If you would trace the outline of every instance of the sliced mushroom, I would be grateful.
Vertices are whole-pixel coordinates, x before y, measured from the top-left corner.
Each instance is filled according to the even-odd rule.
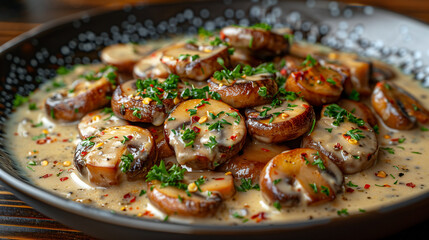
[[[292,150],[286,151],[278,155],[269,161],[261,173],[260,180],[260,188],[265,199],[271,204],[277,202],[284,206],[289,207],[297,205],[311,205],[331,201],[335,199],[337,193],[341,191],[343,182],[343,175],[337,166],[328,159],[324,154],[313,149],[305,148],[299,148]]]
[[[421,123],[425,123],[429,122],[429,111],[416,99],[410,94],[403,89],[394,84],[384,81],[376,84],[371,98],[373,107],[375,111],[381,118],[387,126],[395,129],[404,130],[414,128],[416,120]]]
[[[82,118],[78,125],[78,129],[80,136],[84,139],[94,135],[99,132],[104,130],[109,127],[117,126],[121,126],[128,125],[128,122],[119,118],[115,116],[111,108],[105,108],[100,110],[94,111],[89,113]]]
[[[372,111],[365,103],[355,101],[346,99],[341,99],[338,103],[339,106],[352,113],[356,116],[362,119],[366,122],[371,126],[373,127],[377,124],[377,120]]]
[[[254,140],[247,142],[242,151],[229,160],[218,168],[215,170],[225,172],[230,172],[234,178],[239,180],[244,179],[251,179],[253,183],[258,183],[261,171],[267,163],[269,161],[274,157],[284,151],[290,149],[286,146],[282,145],[268,144],[264,143]]]
[[[293,72],[298,72],[301,68],[301,64],[303,63],[304,59],[288,55],[287,56],[281,57],[276,58],[274,61],[276,65],[276,68],[280,70],[280,74],[285,77],[287,77]]]
[[[162,63],[160,60],[162,56],[162,50],[159,50],[154,52],[148,56],[142,58],[134,65],[133,72],[134,77],[143,79],[148,78],[167,78],[169,75],[167,68]]]
[[[269,143],[277,143],[295,139],[301,136],[310,130],[315,119],[315,114],[311,105],[310,105],[304,100],[295,97],[293,98],[282,102],[281,104],[274,107],[272,105],[263,105],[247,109],[245,113],[247,118],[246,122],[249,133],[252,137],[262,142]]]
[[[174,156],[174,152],[170,147],[166,141],[165,137],[164,136],[164,126],[162,125],[160,126],[152,126],[147,129],[152,133],[152,134],[156,143],[158,155],[159,160],[160,159],[165,159]]]
[[[209,89],[220,94],[222,100],[226,103],[235,108],[242,108],[255,106],[263,104],[270,103],[273,97],[278,90],[274,74],[263,73],[251,76],[245,76],[239,79],[227,81],[228,80],[218,80],[212,77],[208,82]]]
[[[289,48],[289,41],[282,35],[275,33],[271,31],[267,28],[251,27],[229,26],[223,28],[220,32],[220,38],[228,43],[233,47],[240,48],[247,48],[253,52],[257,56],[265,57],[269,57],[284,54],[288,52]]]
[[[340,97],[343,90],[342,82],[343,76],[335,70],[321,66],[315,59],[310,56],[303,62],[301,70],[299,71],[290,73],[285,86],[286,90],[298,93],[298,94],[306,99],[311,105],[318,106],[337,101]]]
[[[124,178],[131,181],[144,178],[149,170],[157,162],[156,146],[151,133],[146,129],[130,125],[122,126],[110,127],[80,142],[77,146],[74,157],[74,162],[78,171],[93,184],[98,186],[107,187],[114,185],[118,185]]]
[[[107,105],[110,101],[108,98],[112,93],[114,89],[115,80],[117,76],[114,69],[110,67],[106,67],[99,70],[99,72],[95,74],[90,73],[83,78],[78,79],[72,83],[69,89],[61,89],[45,100],[45,108],[48,115],[55,119],[66,121],[74,121],[80,119],[86,114]]]
[[[207,193],[197,192],[187,195],[186,191],[173,187],[169,186],[162,188],[160,182],[156,180],[148,182],[148,197],[152,204],[153,204],[159,209],[169,215],[173,215],[199,217],[213,216],[222,203],[222,197],[217,193],[211,193],[209,197]]]
[[[134,44],[130,43],[128,44],[116,44],[106,47],[101,51],[101,55],[100,57],[103,62],[109,65],[115,66],[119,72],[123,72],[132,73],[134,66],[138,60],[147,55],[154,49],[147,45]]]
[[[181,103],[172,111],[165,122],[164,128],[167,141],[174,150],[179,164],[188,166],[193,169],[207,169],[212,170],[219,165],[223,163],[240,151],[244,144],[246,136],[246,129],[244,119],[237,110],[222,102],[216,100],[210,99],[205,100],[201,99],[193,99]]]
[[[164,50],[161,61],[167,68],[169,72],[177,75],[182,78],[195,80],[198,81],[205,81],[217,71],[223,69],[223,66],[218,61],[218,59],[222,59],[225,67],[230,67],[230,60],[227,46],[222,45],[216,46],[208,45],[201,43],[189,44],[191,43],[183,43],[181,44],[176,44]]]
[[[386,80],[389,80],[395,77],[396,76],[395,72],[391,66],[385,63],[378,61],[374,61],[372,62],[373,66],[373,70],[372,72],[371,79],[378,82]]]
[[[158,126],[162,124],[167,114],[174,106],[176,104],[181,101],[178,92],[178,78],[175,78],[173,75],[167,79],[161,79],[131,80],[120,85],[113,94],[112,99],[112,109],[117,116],[132,122],[148,122]]]
[[[203,179],[203,183],[200,185],[198,190],[193,189],[195,192],[200,191],[201,193],[205,193],[209,195],[216,193],[220,195],[222,199],[228,199],[232,197],[235,193],[234,179],[231,174],[227,174],[223,172],[202,171],[200,172],[186,172],[184,175],[184,182],[187,184],[197,183],[199,179]],[[188,191],[190,188],[188,186]]]
[[[340,168],[344,174],[351,174],[356,173],[373,166],[377,158],[379,148],[377,138],[374,131],[368,123],[361,121],[351,113],[349,113],[335,104],[323,107],[321,119],[316,124],[311,134],[303,138],[302,146],[315,149],[324,154]],[[348,120],[344,120],[344,122],[338,122],[335,118],[343,113],[357,120],[352,122]],[[345,119],[349,118],[344,115]],[[329,113],[332,109],[333,111]]]

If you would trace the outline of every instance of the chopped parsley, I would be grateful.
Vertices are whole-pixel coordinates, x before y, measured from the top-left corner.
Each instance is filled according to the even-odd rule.
[[[360,94],[361,93],[357,92],[354,88],[348,97],[350,99],[356,101],[360,101]]]
[[[350,136],[353,139],[357,141],[358,141],[363,138],[364,138],[366,137],[362,134],[361,134],[363,131],[359,129],[354,129],[347,131],[346,136]]]
[[[260,87],[258,91],[258,94],[263,97],[267,97],[267,88],[265,87]]]
[[[226,113],[226,115],[234,117],[236,120],[234,122],[237,124],[239,124],[241,120],[241,118],[239,114],[237,113],[239,112],[233,112],[231,113]]]
[[[181,138],[185,143],[185,147],[187,147],[192,146],[196,137],[198,133],[191,129],[186,129],[182,134]]]
[[[270,31],[272,28],[269,24],[265,23],[257,23],[253,25],[248,27],[249,28],[257,29],[261,29],[266,31]]]
[[[94,146],[95,144],[96,143],[89,141],[94,138],[95,138],[95,136],[91,136],[87,138],[81,142],[82,147],[83,146],[87,146],[91,147],[89,146]]]
[[[258,191],[260,190],[260,186],[258,184],[252,185],[252,180],[251,178],[247,179],[242,178],[241,181],[241,185],[237,187],[236,186],[237,191],[242,192],[246,192],[253,189]]]
[[[318,191],[317,184],[315,183],[311,183],[313,184],[309,184],[309,185],[312,189],[314,192],[315,193],[319,192]]]
[[[353,184],[352,181],[349,181],[346,185],[350,187],[358,187],[358,185]]]
[[[281,209],[281,205],[279,201],[278,200],[274,202],[273,205],[276,209],[280,211]]]
[[[224,119],[221,120],[216,122],[210,125],[209,124],[208,130],[213,130],[222,131],[220,130],[224,127],[222,126],[226,124],[229,125],[233,125]]]
[[[301,66],[305,66],[312,67],[317,65],[317,60],[313,58],[309,53],[306,58],[302,63]]]
[[[216,140],[216,136],[210,136],[209,139],[211,141],[203,145],[205,146],[211,149],[211,150],[216,146],[218,142]]]
[[[395,154],[395,152],[393,148],[386,147],[382,147],[381,149],[386,151],[391,154]]]
[[[329,196],[330,195],[330,191],[328,187],[324,186],[321,186],[321,193],[326,194],[324,195]]]
[[[159,165],[159,166],[154,165],[148,173],[146,177],[146,181],[149,182],[147,181],[157,180],[161,182],[161,188],[166,188],[164,187],[170,186],[178,188],[178,189],[187,190],[187,184],[181,182],[184,178],[184,174],[186,171],[186,169],[182,169],[179,165],[174,164],[172,167],[167,170],[165,166],[165,164],[163,160],[162,159]]]
[[[130,169],[131,165],[131,164],[134,160],[134,158],[132,154],[123,154],[120,159],[121,159],[121,161],[119,165],[120,170],[125,173],[126,172]]]
[[[13,107],[15,108],[20,106],[25,103],[29,101],[29,97],[23,96],[19,94],[16,94],[14,99],[13,102]]]
[[[345,208],[342,209],[337,211],[337,213],[339,216],[344,215],[346,216],[349,215],[348,210]]]
[[[327,106],[325,111],[324,112],[324,116],[326,116],[336,119],[333,123],[334,126],[338,126],[343,122],[346,120],[352,123],[356,124],[360,127],[364,125],[365,124],[364,120],[361,119],[356,117],[351,113],[342,108],[336,104],[332,104],[328,106]]]
[[[325,81],[333,85],[336,85],[336,82],[331,78],[329,78]]]
[[[177,96],[178,88],[179,76],[174,74],[170,74],[166,80],[160,83],[157,79],[148,78],[144,80],[138,79],[136,82],[137,91],[139,95],[144,98],[148,97],[149,98],[155,101],[160,105],[162,105],[162,99],[173,99]]]

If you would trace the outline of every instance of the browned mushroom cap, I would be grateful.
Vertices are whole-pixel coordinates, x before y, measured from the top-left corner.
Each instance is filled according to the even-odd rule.
[[[217,71],[223,69],[223,66],[218,63],[218,59],[222,59],[226,68],[230,66],[230,60],[227,46],[221,45],[217,46],[207,45],[201,43],[189,44],[191,43],[174,44],[163,51],[163,55],[161,61],[168,69],[169,72],[177,75],[182,78],[195,80],[198,81],[205,81]]]
[[[242,151],[226,162],[215,170],[225,172],[230,172],[234,178],[239,180],[244,179],[251,179],[253,183],[258,183],[261,171],[267,163],[269,161],[274,157],[284,151],[290,149],[286,146],[282,145],[268,144],[264,143],[254,140],[247,142]]]
[[[396,75],[395,70],[389,65],[385,63],[378,61],[373,61],[372,63],[373,67],[372,72],[371,79],[378,82],[380,81],[389,80],[395,77]]]
[[[305,148],[300,148],[284,152],[271,159],[261,173],[260,180],[260,186],[263,196],[270,203],[277,202],[284,206],[288,207],[300,204],[303,205],[310,205],[334,200],[337,193],[341,191],[343,180],[343,175],[336,165],[331,162],[325,155],[313,149]]]
[[[159,159],[163,159],[168,158],[174,156],[174,152],[170,147],[166,141],[165,137],[164,136],[164,126],[162,125],[160,126],[152,126],[147,129],[152,133],[152,134],[155,140],[157,148],[158,156]]]
[[[372,101],[372,106],[375,112],[380,116],[383,121],[387,126],[395,129],[404,130],[410,129],[414,127],[416,119],[413,117],[409,116],[402,102],[397,97],[391,83],[383,82],[379,82],[374,89],[371,99]]]
[[[158,126],[162,124],[167,114],[174,106],[176,104],[180,102],[180,97],[177,93],[178,78],[172,77],[168,79],[161,79],[131,80],[120,85],[113,94],[111,103],[113,111],[117,116],[132,122],[148,122]],[[148,95],[154,92],[154,94]]]
[[[188,196],[185,190],[183,190],[173,187],[169,186],[162,188],[160,182],[156,180],[148,182],[148,189],[152,189],[148,191],[148,197],[152,204],[153,204],[159,209],[169,215],[177,214],[177,215],[181,216],[204,217],[214,215],[222,203],[222,199],[218,193],[211,193],[209,197],[207,193],[198,192],[193,193]]]
[[[419,122],[424,124],[429,122],[429,111],[415,98],[411,94],[394,84],[385,81],[377,83],[372,95],[372,105],[375,111],[383,120],[386,125],[392,128],[403,130],[412,128],[415,124],[416,119]]]
[[[45,106],[48,115],[55,119],[66,121],[74,121],[80,119],[86,114],[102,107],[108,104],[110,100],[108,98],[113,91],[116,77],[115,69],[110,67],[106,67],[99,70],[99,72],[94,75],[90,74],[73,82],[69,88],[70,89],[61,89],[46,99]]]
[[[325,107],[322,111],[322,117],[316,124],[311,134],[307,136],[305,136],[302,142],[302,146],[315,149],[324,154],[340,168],[344,174],[351,174],[356,173],[373,166],[377,158],[379,148],[377,138],[373,130],[369,124],[358,120],[359,124],[347,120],[338,124],[335,123],[335,119],[324,115],[327,109],[337,109],[338,111],[332,112],[335,116],[340,110],[345,110],[334,104]]]
[[[138,60],[147,55],[154,49],[150,46],[146,45],[134,44],[130,43],[128,44],[116,44],[106,47],[101,51],[101,55],[100,57],[103,62],[109,65],[115,66],[119,72],[123,72],[132,73],[134,66]]]
[[[232,175],[228,173],[221,172],[205,171],[199,172],[186,172],[184,175],[184,179],[183,181],[187,184],[197,183],[199,179],[203,179],[201,185],[197,186],[197,190],[193,185],[188,186],[188,191],[195,192],[199,191],[208,195],[215,193],[219,194],[222,199],[229,199],[235,194],[235,190],[234,179]]]
[[[283,101],[280,105],[274,107],[271,105],[263,105],[247,109],[245,113],[247,118],[246,122],[249,133],[252,137],[260,141],[268,143],[276,143],[296,139],[309,131],[315,119],[315,115],[312,107],[304,100],[295,97],[295,99],[287,101]]]
[[[119,118],[115,116],[111,108],[106,108],[91,112],[84,116],[81,120],[78,125],[78,129],[80,136],[84,139],[94,135],[99,132],[104,130],[109,127],[118,126],[128,125],[128,122]]]
[[[166,78],[170,75],[169,74],[166,67],[161,63],[160,59],[162,56],[162,50],[158,50],[147,56],[141,59],[134,65],[133,72],[134,77],[143,79],[146,78]]]
[[[228,26],[223,28],[220,32],[220,38],[230,44],[231,46],[239,48],[247,48],[253,52],[258,56],[266,57],[279,55],[287,53],[289,49],[289,42],[286,38],[279,34],[273,32],[267,29],[256,27],[248,27],[232,26]]]
[[[87,138],[78,144],[74,157],[74,162],[78,171],[92,183],[98,186],[106,187],[119,184],[123,176],[126,176],[126,179],[131,180],[143,179],[152,166],[156,163],[157,157],[155,143],[151,134],[147,129],[129,125],[123,126],[110,127],[95,135]]]
[[[315,59],[310,56],[303,62],[303,68],[299,71],[291,73],[288,78],[285,88],[288,91],[296,92],[312,105],[317,106],[337,101],[340,97],[343,90],[342,82],[343,76],[335,70],[321,66]]]
[[[222,102],[216,100],[210,99],[205,100],[201,99],[193,99],[181,103],[172,111],[165,122],[164,128],[165,132],[165,136],[170,146],[174,149],[178,163],[195,169],[213,169],[227,160],[239,152],[244,144],[246,136],[246,129],[243,117],[239,114],[237,110]]]
[[[377,120],[372,111],[365,103],[355,101],[346,99],[341,99],[338,103],[339,106],[352,113],[359,118],[363,119],[366,122],[372,127],[373,127],[377,124]]]
[[[226,103],[235,108],[242,108],[255,106],[263,104],[270,103],[273,97],[278,90],[274,74],[263,73],[251,76],[244,76],[239,79],[229,81],[223,80],[218,80],[212,77],[208,82],[209,89],[220,94],[222,100]]]

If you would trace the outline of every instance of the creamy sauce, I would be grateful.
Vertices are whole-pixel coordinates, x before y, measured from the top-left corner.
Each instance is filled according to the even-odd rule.
[[[264,201],[260,191],[254,190],[237,193],[231,198],[223,202],[226,207],[219,209],[213,218],[181,218],[174,216],[169,216],[169,221],[185,223],[214,224],[247,224],[279,222],[293,222],[317,218],[330,217],[339,217],[337,211],[347,209],[349,214],[361,214],[365,211],[372,211],[382,207],[400,202],[428,191],[427,184],[429,177],[428,145],[429,131],[421,131],[420,127],[407,131],[398,131],[386,128],[379,118],[380,132],[377,136],[381,149],[376,163],[373,167],[358,173],[345,176],[345,183],[353,183],[346,185],[345,191],[337,196],[336,200],[321,205],[305,207],[301,206],[278,210]],[[106,188],[93,186],[82,178],[72,163],[76,146],[80,140],[80,136],[75,123],[64,124],[53,121],[45,114],[44,103],[47,94],[45,90],[54,88],[51,81],[44,85],[31,96],[31,103],[35,103],[38,109],[30,111],[27,103],[18,108],[7,123],[7,140],[9,150],[28,177],[34,184],[63,197],[111,211],[139,217],[162,219],[167,215],[156,208],[148,201],[147,194],[143,194],[142,190],[148,191],[146,183],[142,180],[132,182],[124,181],[119,185]],[[397,76],[393,81],[401,87],[412,93],[428,108],[428,89],[423,89],[409,77],[396,72]],[[55,80],[68,84],[78,76],[87,71],[88,67],[79,66],[73,73],[66,76],[60,76]],[[375,176],[380,170],[386,173],[385,177]],[[251,144],[250,147],[261,148],[259,144]],[[234,118],[227,116],[226,120],[234,122]],[[225,138],[225,144],[230,144]],[[282,144],[287,148],[288,143]],[[207,138],[200,141],[206,142]]]

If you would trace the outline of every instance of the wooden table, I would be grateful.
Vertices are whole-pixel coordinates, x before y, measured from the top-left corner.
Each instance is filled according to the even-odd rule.
[[[29,30],[47,21],[66,15],[108,4],[118,4],[116,0],[27,0],[25,1],[4,1],[0,2],[0,45],[24,32]],[[90,237],[76,230],[71,229],[39,213],[13,195],[0,185],[0,239],[91,239]],[[341,2],[369,4],[381,7],[407,15],[428,23],[429,23],[429,2],[426,0],[390,0],[386,1],[382,0],[343,0]],[[427,235],[429,224],[429,220],[391,237],[402,239],[427,239]],[[172,2],[178,0],[149,0],[148,2]],[[139,2],[135,0],[121,0],[119,4]]]

